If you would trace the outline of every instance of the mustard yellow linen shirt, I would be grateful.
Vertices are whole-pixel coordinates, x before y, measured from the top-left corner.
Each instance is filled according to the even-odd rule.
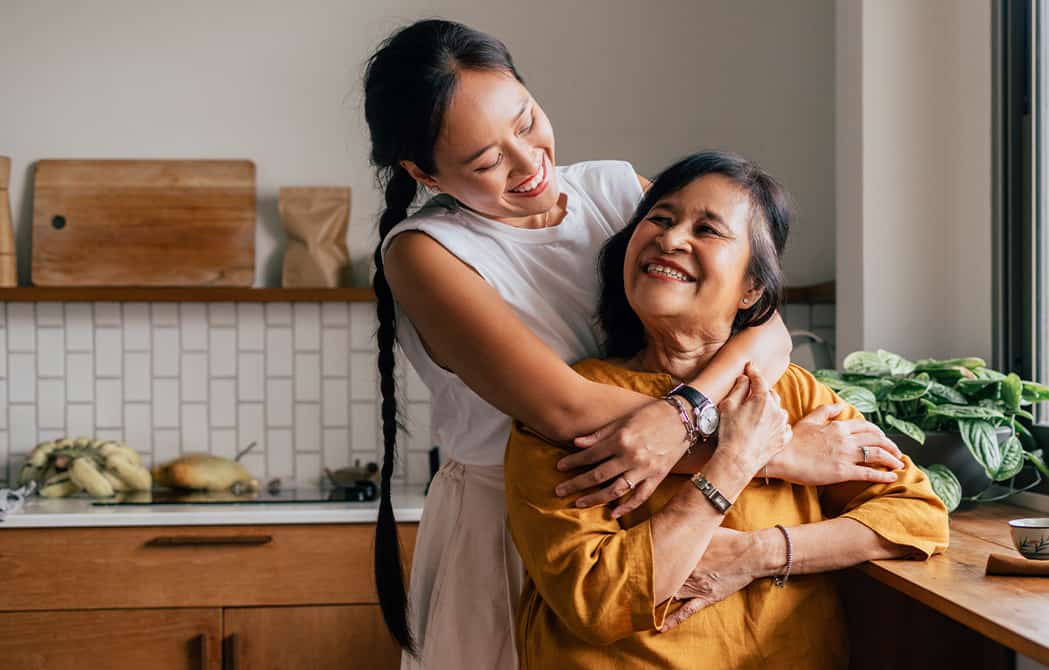
[[[509,527],[529,575],[516,612],[516,636],[521,668],[539,670],[658,668],[803,668],[807,670],[845,667],[848,653],[843,611],[829,574],[792,576],[784,589],[773,586],[771,579],[761,579],[722,601],[698,612],[672,631],[657,633],[663,618],[681,604],[654,602],[653,551],[650,518],[684,485],[691,485],[685,475],[669,475],[642,507],[614,521],[607,506],[578,509],[573,506],[576,496],[557,498],[553,489],[566,476],[554,467],[567,449],[552,444],[520,425],[515,425],[507,448],[505,470]],[[736,530],[758,530],[780,524],[789,527],[836,517],[851,517],[895,544],[911,547],[916,557],[926,558],[947,548],[948,514],[922,472],[905,456],[906,467],[893,484],[848,483],[820,488],[799,486],[776,480],[750,482],[721,524]],[[792,424],[817,407],[840,399],[805,370],[792,365],[775,387]],[[668,375],[631,371],[605,361],[589,359],[573,366],[583,377],[657,397],[666,393],[674,384]],[[863,417],[849,406],[839,419]]]

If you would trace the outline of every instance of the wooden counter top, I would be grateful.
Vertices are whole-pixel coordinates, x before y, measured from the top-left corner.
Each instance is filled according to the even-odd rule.
[[[1018,557],[1011,540],[1007,521],[1015,518],[1048,516],[1042,512],[994,502],[952,514],[950,546],[946,553],[923,562],[901,560],[870,562],[856,569],[993,640],[1049,666],[1049,577],[987,576],[985,572],[988,555],[996,552]]]

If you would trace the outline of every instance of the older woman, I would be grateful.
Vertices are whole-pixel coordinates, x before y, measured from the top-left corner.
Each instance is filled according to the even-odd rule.
[[[561,476],[555,467],[567,450],[518,424],[507,448],[505,475],[510,528],[529,576],[517,612],[517,645],[522,668],[646,668],[841,667],[848,659],[843,616],[830,578],[823,573],[876,558],[926,558],[947,547],[947,512],[920,471],[907,459],[893,484],[848,483],[816,488],[762,478],[762,469],[790,438],[790,426],[817,407],[841,401],[803,369],[792,366],[771,390],[752,367],[722,403],[715,448],[697,443],[690,462],[695,474],[670,475],[643,506],[617,519],[604,507],[586,507],[554,493]],[[602,257],[603,290],[600,317],[607,336],[607,360],[586,359],[574,368],[588,379],[660,397],[700,371],[735,331],[768,318],[778,306],[781,285],[780,258],[790,226],[784,191],[771,177],[749,162],[725,153],[700,153],[675,164],[655,180],[628,226],[608,242]],[[666,397],[681,408],[682,421],[693,421],[687,405],[675,395]],[[621,476],[618,485],[625,491],[634,485]],[[851,407],[838,420],[859,417]]]

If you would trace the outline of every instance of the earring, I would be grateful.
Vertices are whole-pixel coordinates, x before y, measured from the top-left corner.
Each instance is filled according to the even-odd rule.
[[[747,305],[749,301],[748,300],[747,298],[743,298],[742,301],[743,305]]]

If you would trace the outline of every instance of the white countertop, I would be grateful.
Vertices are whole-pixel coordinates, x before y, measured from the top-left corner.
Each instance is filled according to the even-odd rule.
[[[378,502],[271,503],[173,504],[146,506],[94,506],[88,497],[49,499],[34,495],[28,499],[20,510],[9,514],[0,523],[0,532],[8,528],[154,526],[195,525],[245,525],[343,523],[375,523]],[[395,516],[398,522],[419,522],[425,498],[422,486],[406,487],[392,488]]]

